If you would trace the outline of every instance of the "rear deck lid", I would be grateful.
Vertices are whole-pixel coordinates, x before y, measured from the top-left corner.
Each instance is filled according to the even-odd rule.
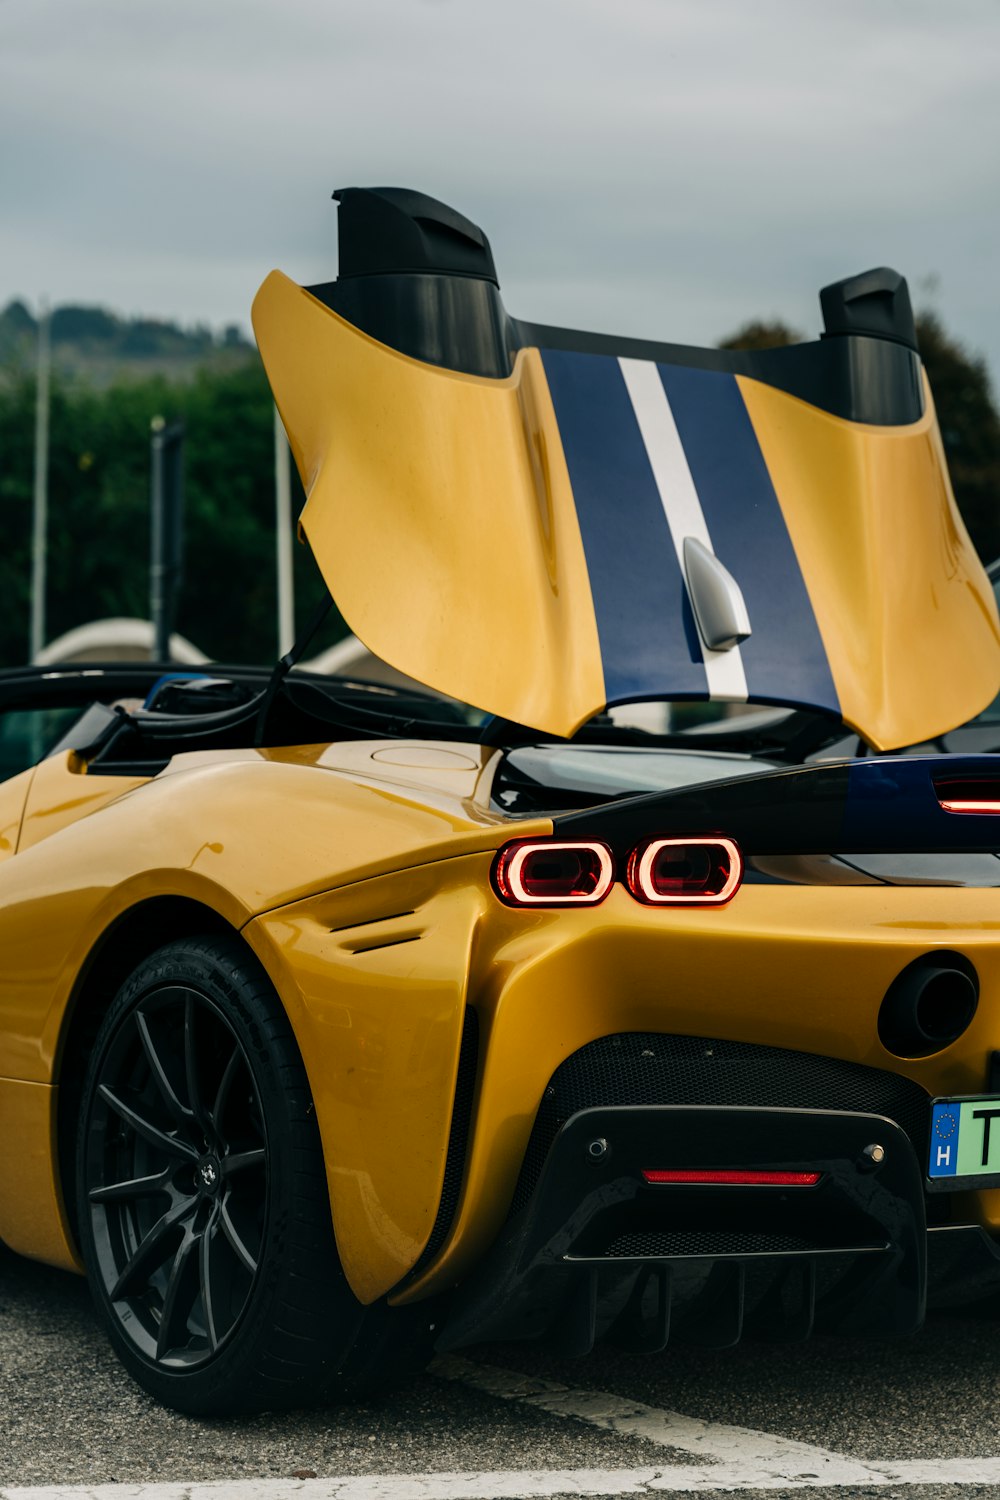
[[[692,349],[541,327],[512,320],[502,307],[486,237],[453,211],[405,190],[349,190],[342,194],[340,279],[308,290],[273,271],[253,304],[258,342],[307,495],[300,524],[343,617],[370,650],[415,679],[505,719],[564,736],[608,705],[645,698],[758,701],[831,711],[878,749],[930,739],[977,714],[1000,691],[1000,629],[993,594],[955,506],[932,401],[916,348],[905,282],[890,271],[867,273],[823,292],[827,332],[819,342],[754,353]]]

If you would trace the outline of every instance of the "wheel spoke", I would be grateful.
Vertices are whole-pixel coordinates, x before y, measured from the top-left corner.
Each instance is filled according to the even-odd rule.
[[[257,1148],[246,1151],[231,1154],[223,1158],[220,1163],[223,1176],[228,1177],[238,1172],[257,1167],[264,1167],[266,1160],[266,1150],[262,1148]]]
[[[198,965],[185,959],[174,967],[161,962],[151,973],[137,969],[137,1000],[114,1017],[98,1037],[102,1067],[91,1087],[84,1116],[85,1162],[81,1198],[89,1256],[96,1256],[102,1305],[123,1339],[166,1380],[185,1379],[183,1372],[217,1365],[233,1332],[252,1306],[266,1260],[266,1211],[269,1175],[268,1136],[244,1027]]]
[[[218,1223],[218,1209],[213,1214],[200,1238],[199,1255],[199,1279],[207,1334],[211,1351],[215,1352],[219,1341],[216,1325],[212,1291],[211,1272],[211,1247]]]
[[[116,1095],[105,1084],[99,1084],[98,1092],[107,1105],[112,1109],[138,1134],[150,1143],[171,1155],[195,1162],[198,1158],[198,1153],[194,1148],[175,1136],[162,1130],[145,1119]]]
[[[92,1189],[88,1195],[90,1203],[99,1203],[134,1199],[154,1196],[158,1193],[166,1191],[168,1172],[164,1171],[155,1175],[131,1179]]]
[[[156,1358],[161,1360],[170,1349],[185,1341],[183,1337],[197,1290],[197,1283],[189,1273],[193,1267],[193,1256],[196,1251],[198,1242],[194,1236],[186,1234],[177,1250],[171,1268],[157,1333]]]
[[[242,1059],[242,1048],[237,1043],[222,1075],[212,1109],[212,1118],[217,1134],[221,1129],[221,1123],[231,1090]]]
[[[232,1221],[227,1203],[223,1202],[221,1206],[219,1218],[224,1235],[233,1251],[242,1265],[251,1275],[257,1271],[257,1261],[247,1247]]]
[[[193,1112],[182,1103],[169,1079],[156,1049],[147,1020],[142,1011],[136,1011],[136,1024],[145,1055],[155,1082],[170,1112],[181,1126],[187,1124],[193,1119]]]
[[[161,1265],[170,1252],[172,1241],[172,1232],[186,1215],[191,1212],[192,1202],[188,1200],[175,1205],[157,1220],[143,1238],[129,1259],[109,1294],[112,1302],[137,1292],[148,1279],[149,1275]]]
[[[186,1084],[191,1113],[202,1131],[208,1136],[212,1132],[212,1121],[203,1104],[198,1073],[195,1018],[196,1012],[194,995],[190,991],[185,996],[184,1017],[184,1051]]]

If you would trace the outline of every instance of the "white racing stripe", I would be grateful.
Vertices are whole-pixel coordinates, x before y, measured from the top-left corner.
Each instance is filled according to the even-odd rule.
[[[683,552],[684,537],[692,535],[714,554],[711,538],[670,405],[655,362],[619,357],[619,363],[653,473],[682,575],[686,579]],[[710,696],[716,700],[747,701],[748,690],[740,649],[736,646],[724,651],[711,650],[701,643]]]

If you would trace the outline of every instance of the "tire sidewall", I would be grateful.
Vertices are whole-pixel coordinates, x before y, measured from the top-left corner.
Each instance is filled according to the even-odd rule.
[[[328,1323],[330,1374],[335,1374],[339,1350],[349,1347],[363,1310],[350,1293],[336,1255],[325,1180],[317,1197],[314,1171],[306,1193],[300,1185],[304,1159],[322,1167],[322,1154],[311,1096],[288,1022],[272,987],[254,958],[234,940],[187,940],[167,945],[145,960],[120,989],[102,1023],[86,1074],[78,1128],[76,1185],[80,1240],[94,1299],[116,1352],[139,1383],[157,1399],[179,1410],[202,1415],[286,1404],[281,1381],[267,1383],[268,1348],[292,1279],[315,1272],[317,1249],[327,1240],[330,1296],[315,1310],[318,1321]],[[143,1354],[123,1330],[99,1265],[90,1218],[88,1142],[97,1086],[106,1057],[139,1004],[159,988],[180,983],[207,997],[233,1031],[246,1055],[264,1119],[267,1151],[267,1194],[260,1264],[239,1321],[214,1357],[189,1371],[165,1370]],[[303,1392],[297,1386],[287,1403],[303,1404]]]

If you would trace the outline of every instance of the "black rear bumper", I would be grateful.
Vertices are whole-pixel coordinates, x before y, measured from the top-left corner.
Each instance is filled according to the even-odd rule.
[[[743,1337],[802,1338],[816,1330],[883,1337],[911,1333],[923,1322],[927,1290],[927,1232],[922,1171],[907,1133],[883,1115],[825,1110],[675,1105],[628,1105],[582,1109],[558,1129],[529,1200],[509,1221],[491,1254],[456,1295],[438,1347],[448,1350],[487,1340],[548,1339],[567,1353],[585,1353],[599,1337],[635,1350],[660,1350],[670,1338],[721,1347]],[[643,1171],[733,1170],[820,1173],[812,1186],[649,1185]]]

